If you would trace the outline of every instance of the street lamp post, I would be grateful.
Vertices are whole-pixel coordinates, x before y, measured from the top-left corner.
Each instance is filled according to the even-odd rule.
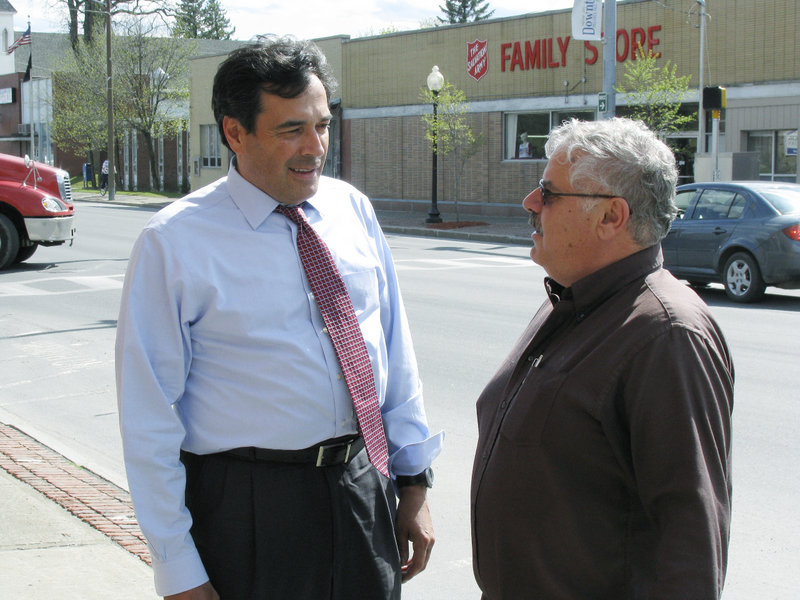
[[[441,223],[442,221],[437,205],[437,181],[438,177],[437,168],[437,158],[438,154],[437,141],[438,130],[437,113],[438,95],[442,88],[444,83],[444,78],[439,70],[438,66],[433,66],[432,70],[428,76],[426,81],[428,89],[433,93],[433,116],[432,139],[432,182],[431,205],[428,218],[426,220],[427,223]]]

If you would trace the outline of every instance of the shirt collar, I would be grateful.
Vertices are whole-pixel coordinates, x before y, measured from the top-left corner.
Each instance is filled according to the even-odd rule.
[[[226,183],[228,192],[237,208],[241,211],[251,228],[255,230],[271,215],[280,203],[244,178],[236,168],[236,158],[234,157],[230,164]],[[302,206],[307,215],[311,220],[311,213],[316,212],[322,215],[323,211],[320,207],[318,193],[304,202]]]
[[[575,313],[584,317],[592,310],[618,291],[632,282],[662,267],[663,260],[660,244],[656,244],[609,265],[587,276],[576,282],[570,287],[566,288],[551,278],[545,278],[545,286],[550,300],[553,305],[563,300],[573,300]]]

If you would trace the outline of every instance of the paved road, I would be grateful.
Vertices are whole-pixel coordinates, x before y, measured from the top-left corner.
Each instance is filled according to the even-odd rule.
[[[113,384],[113,336],[121,282],[133,237],[151,213],[142,209],[81,204],[80,236],[74,247],[41,249],[25,267],[0,274],[0,332],[5,360],[0,361],[0,422],[12,423],[77,462],[124,486]],[[424,380],[431,428],[448,430],[446,448],[436,466],[437,484],[431,495],[439,539],[428,572],[406,587],[406,600],[445,600],[478,597],[471,571],[468,520],[468,481],[476,435],[474,404],[477,395],[545,295],[541,286],[542,270],[528,260],[526,247],[390,235]],[[800,462],[800,404],[796,399],[796,371],[800,356],[795,333],[800,327],[800,293],[772,292],[764,303],[756,306],[730,305],[719,287],[702,292],[728,335],[737,367],[734,448],[735,495],[730,570],[725,600],[791,599],[800,587],[797,499],[800,491],[796,465]]]

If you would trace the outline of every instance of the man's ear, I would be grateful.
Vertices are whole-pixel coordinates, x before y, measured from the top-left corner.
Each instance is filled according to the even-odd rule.
[[[237,155],[243,144],[243,138],[247,133],[244,128],[238,120],[232,117],[224,116],[222,122],[223,130],[231,150]]]
[[[619,197],[614,197],[606,200],[602,217],[598,224],[598,235],[603,239],[610,239],[622,232],[626,231],[630,216],[630,209],[626,199]]]

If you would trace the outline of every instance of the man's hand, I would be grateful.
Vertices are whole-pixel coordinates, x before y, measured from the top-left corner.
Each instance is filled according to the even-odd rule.
[[[219,596],[212,586],[210,582],[206,582],[206,583],[198,587],[173,595],[165,596],[165,600],[220,600]]]
[[[400,488],[397,514],[396,531],[401,563],[402,581],[406,582],[426,568],[435,539],[432,522],[426,499],[427,490],[424,486],[413,485]],[[409,541],[413,546],[413,555],[409,558]]]

